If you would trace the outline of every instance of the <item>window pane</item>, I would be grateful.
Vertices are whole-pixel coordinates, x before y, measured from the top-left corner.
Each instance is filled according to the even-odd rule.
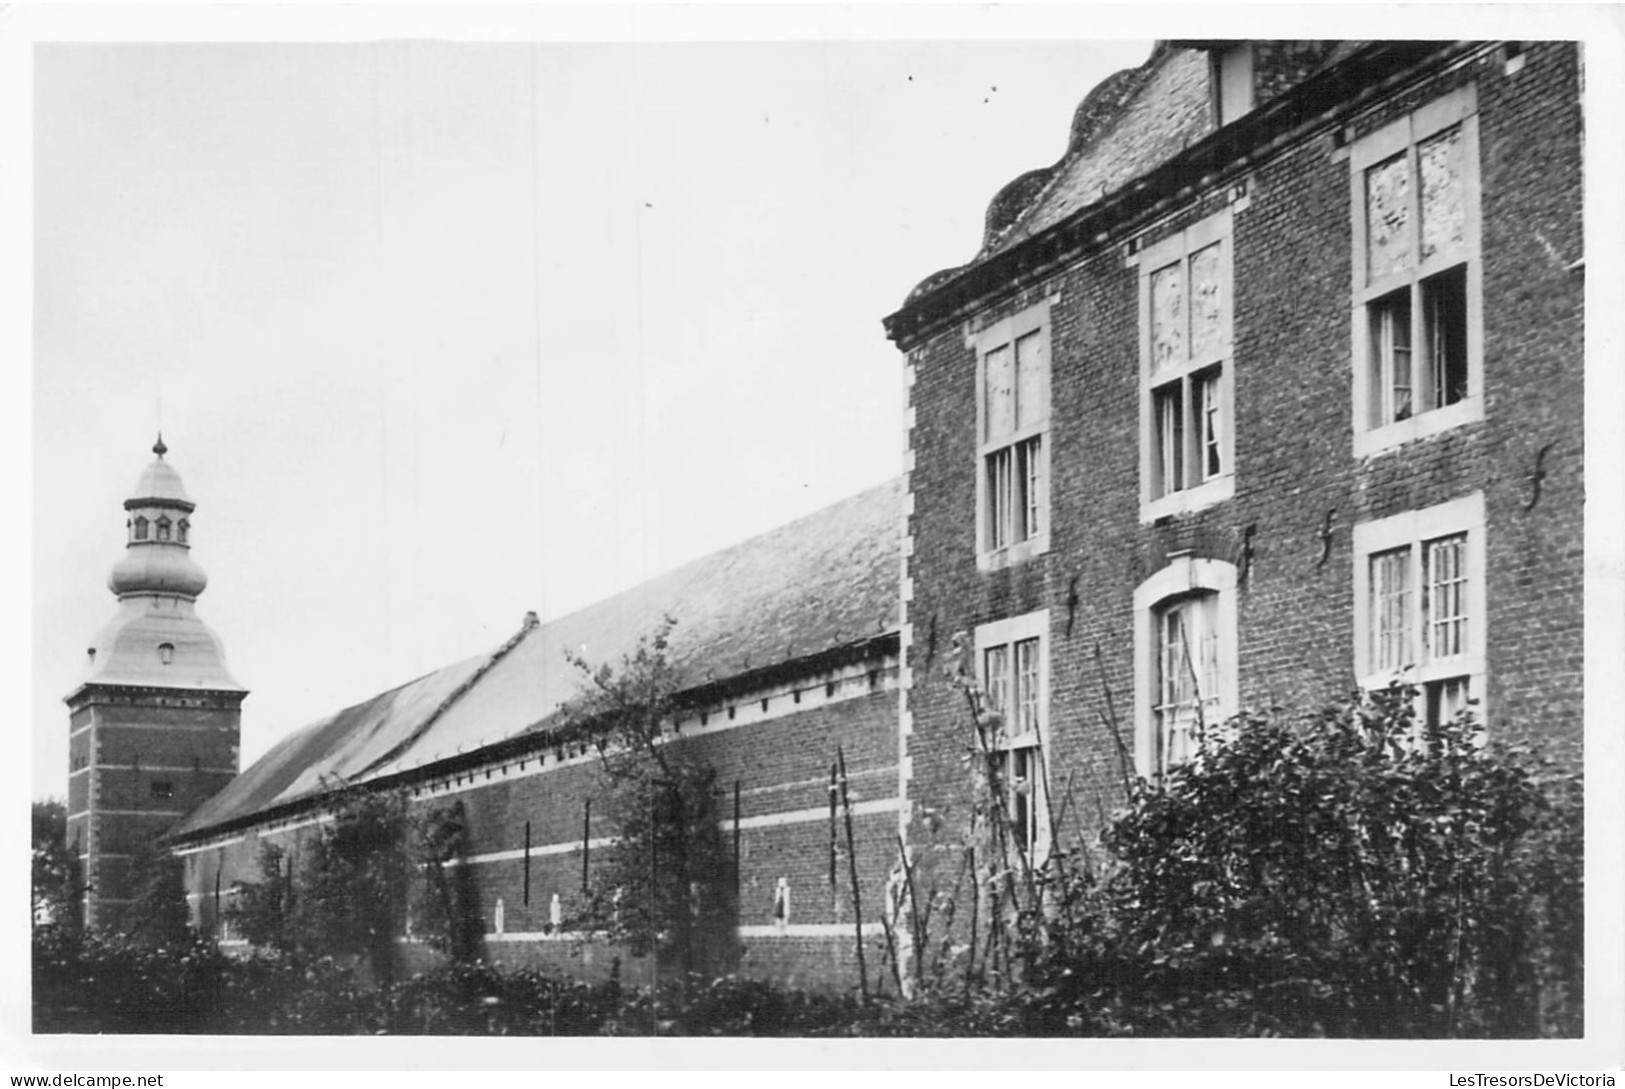
[[[1154,413],[1157,430],[1158,456],[1156,494],[1165,495],[1181,489],[1183,480],[1184,428],[1184,411],[1181,382],[1177,381],[1154,392]]]
[[[1467,634],[1466,592],[1467,574],[1465,566],[1466,550],[1466,535],[1457,535],[1425,543],[1424,550],[1428,656],[1431,661],[1465,653]]]
[[[1419,144],[1417,149],[1420,181],[1421,227],[1421,255],[1424,262],[1443,252],[1460,249],[1464,245],[1465,223],[1465,189],[1463,181],[1461,126],[1456,126]]]
[[[1470,698],[1469,679],[1464,676],[1428,683],[1425,688],[1426,700],[1426,721],[1428,726],[1435,727],[1452,721],[1466,709]]]
[[[1195,253],[1190,259],[1191,345],[1191,358],[1205,358],[1221,349],[1223,304],[1220,270],[1220,243],[1214,243]]]
[[[1372,426],[1379,426],[1409,418],[1413,412],[1413,369],[1412,365],[1410,288],[1406,288],[1372,304],[1370,308],[1370,379],[1372,390]]]
[[[1036,733],[1039,727],[1039,644],[1036,638],[1018,642],[1015,646],[1016,709],[1013,730],[1017,735],[1031,735]]]
[[[1384,673],[1395,672],[1412,664],[1410,628],[1410,549],[1403,548],[1370,556],[1370,624],[1372,635],[1372,669]]]
[[[1410,196],[1410,174],[1404,153],[1366,170],[1367,280],[1375,280],[1407,268],[1412,262],[1409,222]]]
[[[1160,771],[1190,758],[1195,752],[1198,728],[1218,726],[1219,658],[1217,614],[1218,596],[1210,592],[1165,606],[1158,614],[1158,686],[1156,711],[1158,766]]]
[[[1016,426],[1026,427],[1042,420],[1046,412],[1045,378],[1047,372],[1042,333],[1034,332],[1018,339],[1015,344],[1016,389]]]
[[[1192,652],[1197,658],[1195,673],[1200,687],[1194,696],[1205,705],[1213,704],[1219,690],[1218,633],[1217,614],[1218,598],[1216,594],[1205,594],[1191,601],[1189,608],[1191,615]]]
[[[1003,715],[1007,709],[1010,678],[1008,644],[986,649],[984,656],[984,668],[986,703],[986,710]]]
[[[1429,384],[1425,408],[1440,408],[1465,399],[1467,393],[1466,308],[1466,266],[1459,266],[1422,282],[1422,295]]]
[[[1037,749],[1025,747],[1007,751],[997,756],[995,765],[1000,776],[1013,844],[1023,854],[1029,852],[1037,841],[1039,798]]]
[[[995,549],[1006,547],[1010,542],[1011,517],[1013,512],[1012,448],[1007,447],[988,455],[987,508],[988,521],[987,534],[988,547]]]
[[[1222,402],[1221,371],[1215,369],[1198,376],[1194,384],[1194,392],[1197,399],[1197,422],[1199,429],[1201,472],[1204,480],[1220,475],[1223,471],[1222,456]]]
[[[1024,853],[1030,850],[1036,841],[1036,790],[1037,778],[1033,749],[1020,749],[1012,753],[1013,774],[1011,783],[1013,804],[1012,820],[1017,848]]]
[[[985,360],[985,420],[988,438],[993,438],[1011,432],[1015,425],[1015,409],[1010,347],[1005,345],[987,353]]]
[[[1017,540],[1030,540],[1040,532],[1042,488],[1041,483],[1041,438],[1036,436],[1015,446],[1017,463],[1015,472],[1017,489],[1014,530]]]
[[[1187,320],[1183,261],[1153,272],[1151,279],[1151,344],[1152,366],[1154,371],[1183,365],[1188,357],[1186,348]]]

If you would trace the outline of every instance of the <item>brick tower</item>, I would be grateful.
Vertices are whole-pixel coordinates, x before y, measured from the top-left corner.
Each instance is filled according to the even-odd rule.
[[[132,866],[142,849],[234,777],[238,770],[241,703],[247,693],[228,672],[220,639],[195,615],[195,602],[208,580],[190,556],[192,503],[174,469],[163,459],[167,450],[160,435],[153,449],[157,459],[144,470],[124,508],[127,513],[127,550],[109,575],[108,586],[118,599],[118,613],[94,639],[84,679],[65,700],[71,712],[67,837],[84,863],[86,926],[110,930],[136,887]]]

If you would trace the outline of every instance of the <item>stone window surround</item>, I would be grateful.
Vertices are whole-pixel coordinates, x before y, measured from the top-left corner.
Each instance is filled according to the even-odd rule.
[[[1359,686],[1369,691],[1384,688],[1396,680],[1420,686],[1436,681],[1465,677],[1480,720],[1485,720],[1486,632],[1487,623],[1485,506],[1483,492],[1474,493],[1433,506],[1356,524],[1353,529],[1354,671]],[[1466,535],[1467,584],[1466,588],[1467,644],[1465,652],[1436,662],[1419,662],[1396,673],[1378,673],[1372,663],[1372,618],[1370,614],[1370,559],[1373,555],[1410,546],[1412,557],[1411,637],[1420,641],[1425,615],[1422,605],[1420,549],[1424,542],[1458,534]]]
[[[1233,213],[1239,209],[1232,205],[1144,249],[1138,256],[1140,391],[1140,522],[1146,525],[1164,516],[1201,510],[1232,497],[1235,485],[1235,372],[1233,328],[1234,298],[1233,259]],[[1222,243],[1219,267],[1223,304],[1220,322],[1221,472],[1212,479],[1159,496],[1154,494],[1160,444],[1152,393],[1169,382],[1169,374],[1152,375],[1151,314],[1151,280],[1153,273],[1216,242]],[[1212,361],[1181,367],[1181,373],[1206,369]]]
[[[1194,557],[1188,554],[1174,557],[1168,564],[1136,586],[1133,596],[1135,695],[1135,760],[1137,773],[1146,778],[1155,778],[1158,749],[1154,708],[1158,699],[1158,608],[1166,603],[1191,594],[1209,592],[1217,595],[1219,714],[1221,721],[1238,712],[1239,655],[1237,616],[1237,571],[1233,564],[1220,560]]]
[[[1053,367],[1053,343],[1051,309],[1059,297],[1052,295],[975,333],[967,333],[966,344],[975,354],[976,441],[974,470],[975,490],[975,527],[977,566],[980,571],[996,570],[1048,552],[1050,547],[1053,506],[1051,502],[1052,431],[1050,414]],[[985,356],[1003,345],[1014,345],[1019,337],[1038,331],[1044,345],[1044,407],[1038,421],[995,439],[987,440],[986,402],[987,382]],[[1039,478],[1037,503],[1040,513],[1039,531],[1029,538],[993,549],[990,539],[991,499],[988,493],[988,458],[993,454],[1035,436],[1039,438]]]
[[[1479,147],[1476,84],[1467,84],[1358,139],[1349,148],[1350,203],[1352,222],[1351,298],[1352,302],[1353,455],[1365,458],[1398,445],[1482,419],[1484,410],[1482,342],[1483,338]],[[1399,289],[1464,263],[1466,271],[1467,396],[1451,405],[1414,413],[1409,418],[1374,427],[1370,425],[1370,400],[1375,396],[1369,372],[1370,333],[1366,313],[1370,303]],[[1459,123],[1462,131],[1464,234],[1462,247],[1423,263],[1414,257],[1408,271],[1367,284],[1367,234],[1365,181],[1367,169],[1403,151],[1408,155],[1414,180],[1416,147],[1419,143]],[[1410,222],[1413,239],[1417,232],[1416,188],[1413,184]],[[1413,302],[1413,313],[1420,315],[1420,307]]]
[[[1040,610],[979,625],[974,630],[974,668],[978,683],[985,693],[988,679],[985,674],[986,651],[1031,639],[1038,640],[1038,722],[1036,734],[1014,737],[1002,729],[997,746],[998,751],[1007,752],[1019,749],[1034,749],[1038,752],[1036,789],[1032,798],[1036,830],[1031,858],[1040,862],[1047,856],[1051,846],[1048,805],[1050,793],[1048,778],[1050,743],[1050,697],[1051,681],[1050,658],[1050,609]],[[1007,702],[1013,704],[1016,689],[1012,682]],[[1012,681],[1015,667],[1013,653],[1011,657]],[[1011,707],[1005,711],[1008,724]]]

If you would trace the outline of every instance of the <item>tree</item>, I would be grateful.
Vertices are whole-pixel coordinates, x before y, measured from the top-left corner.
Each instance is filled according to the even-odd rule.
[[[191,913],[186,898],[184,863],[159,842],[150,842],[142,847],[131,861],[132,898],[117,915],[117,928],[120,936],[139,944],[157,947],[176,947],[190,944],[196,939],[191,924]]]
[[[387,986],[396,977],[397,961],[396,938],[403,932],[412,868],[407,845],[407,800],[400,792],[379,793],[348,786],[335,794],[331,823],[324,824],[311,846],[295,882],[295,900],[291,914],[294,942],[301,950],[319,955],[353,955],[365,958],[377,983]]]
[[[81,866],[75,850],[66,840],[66,806],[60,799],[32,802],[31,813],[32,866],[31,873],[33,916],[35,926],[54,926],[74,934],[82,928],[82,900],[84,885]]]
[[[288,953],[293,947],[293,935],[290,920],[293,898],[293,877],[291,861],[284,850],[275,844],[262,844],[258,860],[260,880],[256,882],[235,881],[231,905],[226,910],[227,917],[252,946]]]
[[[468,841],[467,816],[461,801],[425,812],[413,824],[415,866],[423,873],[413,914],[420,932],[431,947],[459,962],[473,961],[478,955],[482,939],[482,928],[472,867],[466,864]]]
[[[690,973],[725,974],[736,962],[734,864],[723,838],[715,769],[666,732],[679,710],[679,694],[685,687],[668,654],[674,620],[668,616],[615,667],[605,664],[594,667],[578,656],[569,656],[586,681],[582,692],[563,709],[556,730],[560,736],[587,738],[600,756],[609,819],[616,831],[613,847],[590,892],[587,914],[590,924],[625,943],[636,956],[653,952]]]

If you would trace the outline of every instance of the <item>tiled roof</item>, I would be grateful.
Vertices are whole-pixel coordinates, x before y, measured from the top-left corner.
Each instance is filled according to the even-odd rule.
[[[740,544],[689,563],[628,591],[542,625],[530,623],[497,650],[457,663],[318,721],[285,739],[182,822],[175,835],[192,835],[321,794],[342,782],[364,782],[469,753],[539,727],[577,689],[581,675],[565,658],[565,647],[596,663],[616,664],[665,614],[675,618],[668,656],[694,687],[869,640],[897,631],[901,481],[892,481]]]

